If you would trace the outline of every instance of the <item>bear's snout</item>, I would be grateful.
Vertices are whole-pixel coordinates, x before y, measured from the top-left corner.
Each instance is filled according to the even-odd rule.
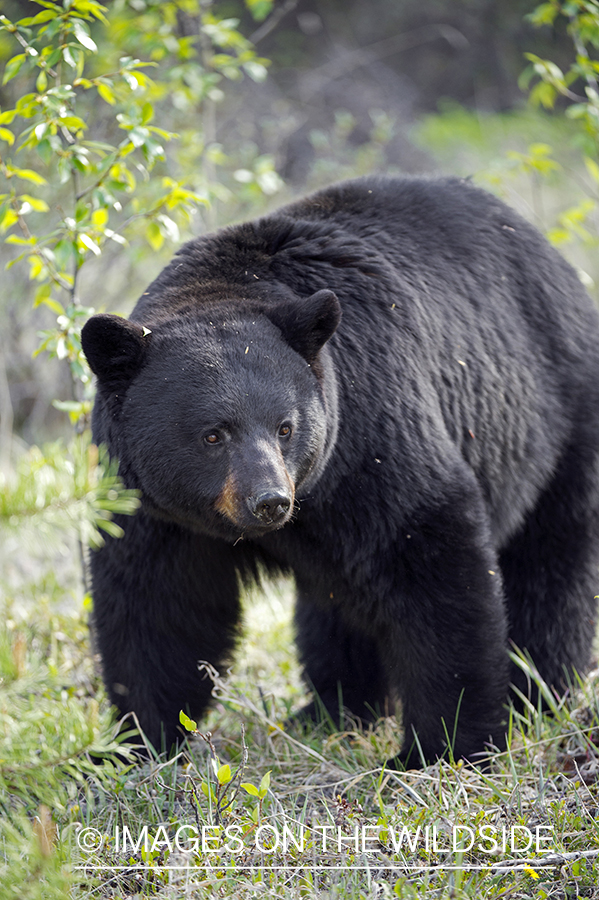
[[[262,523],[268,525],[277,523],[283,520],[287,515],[291,507],[291,497],[286,493],[275,490],[266,490],[253,497],[249,497],[246,502],[251,513],[255,517]]]

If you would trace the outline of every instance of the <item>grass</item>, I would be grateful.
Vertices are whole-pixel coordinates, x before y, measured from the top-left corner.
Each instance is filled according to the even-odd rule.
[[[292,585],[282,581],[248,598],[247,631],[235,667],[226,680],[216,680],[214,706],[185,754],[132,767],[117,760],[114,727],[89,650],[83,605],[66,599],[51,571],[55,560],[37,560],[34,580],[5,586],[5,606],[0,633],[0,802],[4,811],[0,828],[0,899],[73,898],[336,897],[474,898],[599,896],[599,805],[597,776],[599,772],[599,673],[594,673],[549,717],[530,708],[523,717],[513,714],[510,751],[496,755],[487,770],[443,761],[420,772],[397,773],[384,769],[384,761],[398,750],[399,729],[393,718],[381,720],[375,727],[334,732],[322,725],[315,729],[283,726],[291,710],[302,704],[303,692],[291,640]],[[105,757],[103,765],[92,762],[92,755]]]

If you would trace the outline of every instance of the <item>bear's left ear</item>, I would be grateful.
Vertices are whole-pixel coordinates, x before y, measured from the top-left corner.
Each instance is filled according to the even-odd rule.
[[[286,301],[265,312],[266,316],[279,328],[288,344],[310,364],[314,361],[319,351],[335,332],[342,316],[339,302],[333,291],[324,289],[307,298],[295,301]]]
[[[123,390],[139,370],[148,346],[148,330],[122,317],[106,314],[98,314],[90,318],[83,327],[81,334],[82,348],[90,366],[102,386],[112,391]]]

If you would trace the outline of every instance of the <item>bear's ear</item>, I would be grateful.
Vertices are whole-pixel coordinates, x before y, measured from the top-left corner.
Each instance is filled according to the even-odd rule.
[[[116,315],[100,314],[91,317],[83,327],[81,335],[82,347],[89,364],[101,385],[112,391],[125,388],[139,369],[147,349],[149,332],[138,325]]]
[[[339,302],[332,290],[323,289],[308,298],[295,301],[286,301],[266,311],[266,315],[280,330],[287,343],[309,363],[314,361],[319,351],[334,333],[340,321],[341,311]]]

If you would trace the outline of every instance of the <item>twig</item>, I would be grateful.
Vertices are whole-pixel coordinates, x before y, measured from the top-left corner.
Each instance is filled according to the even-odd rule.
[[[591,859],[599,856],[599,848],[594,850],[565,853],[559,854],[555,853],[545,857],[512,861],[508,863],[500,863],[491,867],[493,872],[507,872],[527,868],[543,868],[553,866],[560,866],[566,863],[584,859]]]
[[[30,57],[35,57],[39,56],[38,52],[28,43],[16,27],[6,29],[12,34],[25,50]],[[57,77],[57,72],[46,64],[46,62],[42,60],[40,63],[40,67],[45,70],[53,77]],[[5,23],[9,20],[4,16],[0,16],[0,21]]]
[[[345,53],[311,73],[307,80],[307,90],[303,91],[301,98],[304,103],[319,92],[325,83],[339,78],[355,69],[387,56],[407,50],[440,37],[444,39],[455,49],[464,49],[469,46],[469,40],[457,29],[447,24],[434,24],[420,27],[399,35],[384,39]]]
[[[249,40],[254,46],[262,40],[275,29],[283,18],[297,7],[299,0],[286,0],[281,5],[273,9],[272,13],[269,15],[259,28],[250,35]]]
[[[273,729],[273,731],[308,755],[322,763],[328,762],[325,757],[300,741],[296,739],[286,732],[281,725],[264,714],[263,710],[260,709],[245,696],[242,703],[238,697],[232,697],[233,701],[239,703],[254,712],[258,717]],[[198,666],[198,671],[205,671],[208,676],[213,682],[213,696],[218,697],[214,690],[219,689],[226,697],[226,687],[223,680],[214,666],[202,660]]]

